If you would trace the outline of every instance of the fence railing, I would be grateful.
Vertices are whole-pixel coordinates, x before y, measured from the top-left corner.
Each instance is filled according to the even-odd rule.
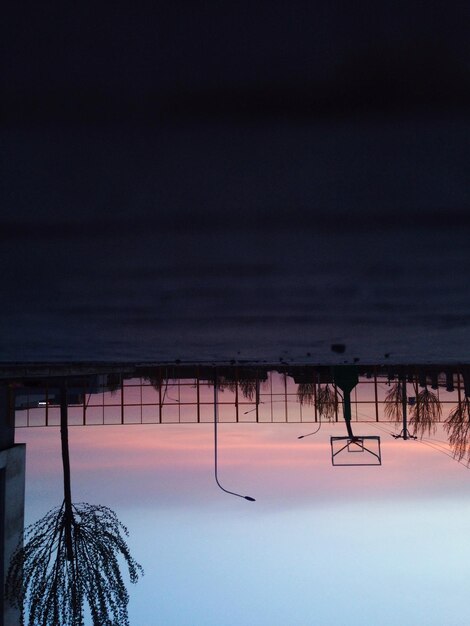
[[[69,425],[88,425],[210,423],[214,420],[213,385],[212,380],[197,375],[175,378],[166,378],[163,370],[158,375],[128,377],[120,374],[89,376],[68,381]],[[218,376],[218,387],[219,420],[223,422],[258,423],[306,423],[342,419],[342,395],[333,382],[313,377],[311,382],[301,382],[289,373],[272,370],[249,375]],[[33,427],[58,426],[60,421],[59,394],[60,390],[56,379],[43,379],[33,385],[18,385],[13,390],[12,413],[16,427]],[[390,402],[390,392],[394,385],[401,384],[398,380],[373,372],[360,378],[351,395],[352,419],[359,422],[387,421],[385,409]],[[444,421],[452,409],[464,398],[464,379],[456,370],[449,385],[449,375],[439,374],[432,385],[432,392],[442,408],[440,421]],[[428,384],[417,374],[409,377],[406,388],[408,406],[411,413],[419,395],[420,387]],[[331,403],[327,418],[318,393],[327,386]]]

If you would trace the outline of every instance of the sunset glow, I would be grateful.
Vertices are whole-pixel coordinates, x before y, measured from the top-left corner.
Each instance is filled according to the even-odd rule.
[[[432,537],[439,535],[441,548],[434,547],[434,556],[452,587],[460,589],[464,570],[446,570],[446,560],[466,549],[467,522],[470,511],[468,470],[441,451],[419,442],[395,440],[382,431],[382,467],[331,468],[329,434],[343,435],[344,425],[325,426],[311,439],[297,440],[298,435],[308,432],[311,425],[221,424],[219,430],[219,474],[225,486],[255,496],[256,503],[248,503],[219,492],[213,480],[213,427],[209,424],[70,428],[73,499],[107,505],[114,509],[129,528],[131,547],[147,573],[136,588],[130,588],[133,624],[153,626],[155,610],[167,624],[183,625],[202,624],[236,626],[240,624],[264,624],[305,626],[317,614],[321,624],[336,624],[333,590],[346,583],[352,595],[348,599],[348,625],[363,625],[365,615],[370,622],[393,626],[396,616],[375,621],[382,607],[388,604],[390,584],[406,599],[414,576],[433,589],[438,580],[426,564]],[[26,522],[32,522],[61,501],[60,432],[55,428],[19,429],[17,439],[28,443]],[[400,609],[404,622],[440,626],[451,608],[445,597],[426,595],[426,622],[420,622],[411,596]],[[293,614],[282,603],[283,593],[288,593],[298,606]],[[362,435],[380,432],[371,425],[359,424]],[[441,534],[450,519],[454,520],[452,538]],[[174,595],[181,584],[185,589],[183,606]],[[367,608],[360,602],[364,592],[373,593]],[[206,595],[208,584],[217,593],[217,602]],[[244,594],[245,602],[237,608],[237,595]],[[233,607],[229,617],[225,611],[225,604]],[[444,439],[441,428],[434,439]]]

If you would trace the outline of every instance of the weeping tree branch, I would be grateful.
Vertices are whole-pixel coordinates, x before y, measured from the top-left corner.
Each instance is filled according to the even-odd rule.
[[[398,422],[403,419],[403,383],[394,383],[391,387],[385,398],[385,404],[384,411],[385,417],[389,420]]]
[[[297,390],[297,397],[301,405],[315,405],[315,385],[314,381],[309,383],[299,383]]]
[[[128,530],[118,519],[115,513],[106,506],[84,503],[72,504],[68,433],[66,384],[61,387],[61,447],[64,483],[64,499],[61,505],[51,510],[41,519],[24,530],[23,545],[18,546],[11,560],[6,580],[5,599],[21,611],[21,626],[84,626],[85,612],[85,602],[89,608],[94,626],[129,626],[127,606],[129,598],[120,569],[120,560],[125,560],[131,583],[136,583],[143,570],[131,555],[124,537],[128,537]],[[23,609],[27,609],[26,621]]]
[[[330,421],[334,420],[336,415],[337,407],[337,400],[336,395],[333,389],[328,384],[325,386],[319,386],[318,388],[316,401],[317,403],[317,410],[321,417]]]
[[[442,413],[442,408],[437,396],[426,388],[416,396],[416,403],[411,412],[410,423],[413,427],[413,434],[422,437],[426,434],[433,434],[436,430],[436,423],[440,420]]]
[[[470,398],[466,397],[450,412],[449,416],[445,422],[444,427],[448,435],[450,444],[454,457],[460,462],[463,458],[470,467]]]

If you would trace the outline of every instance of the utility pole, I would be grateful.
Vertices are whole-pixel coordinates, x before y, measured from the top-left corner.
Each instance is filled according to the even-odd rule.
[[[402,421],[403,427],[399,434],[394,434],[392,435],[395,439],[402,438],[405,440],[412,439],[417,439],[417,437],[411,434],[408,429],[407,422],[407,397],[406,380],[406,376],[404,372],[400,381],[402,396]]]

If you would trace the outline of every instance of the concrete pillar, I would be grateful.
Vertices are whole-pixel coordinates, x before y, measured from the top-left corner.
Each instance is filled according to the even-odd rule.
[[[25,458],[26,448],[25,444],[14,445],[14,431],[13,416],[11,412],[9,388],[3,384],[0,388],[0,582],[2,590],[0,597],[0,626],[12,626],[20,623],[19,611],[5,603],[3,591],[10,560],[21,539],[24,526],[25,480]]]
[[[25,458],[26,448],[25,444],[19,444],[0,452],[0,497],[1,501],[0,506],[1,519],[0,527],[2,555],[0,565],[2,585],[4,589],[5,578],[11,558],[21,539],[24,525],[25,479]],[[20,623],[19,611],[4,603],[2,592],[2,607],[0,622],[1,626],[9,626]]]
[[[12,400],[11,397],[10,388],[5,384],[0,384],[0,451],[12,447],[14,444],[14,414],[11,405]]]

